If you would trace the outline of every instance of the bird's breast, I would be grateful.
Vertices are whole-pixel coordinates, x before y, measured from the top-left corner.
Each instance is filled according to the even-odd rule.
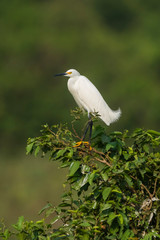
[[[84,107],[79,97],[78,90],[79,86],[78,83],[79,85],[79,80],[77,76],[77,78],[73,77],[75,78],[70,78],[68,81],[67,86],[68,84],[68,89],[74,98],[79,107]]]
[[[69,78],[68,82],[67,86],[68,84],[68,89],[72,95],[76,95],[75,94],[77,90],[77,80],[74,78]]]

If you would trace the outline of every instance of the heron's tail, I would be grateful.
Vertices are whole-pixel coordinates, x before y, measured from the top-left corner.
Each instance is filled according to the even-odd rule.
[[[110,124],[116,121],[120,118],[121,114],[121,109],[119,108],[118,110],[114,111],[113,110],[109,108],[108,110],[107,108],[108,112],[107,111],[106,115],[100,117],[106,124],[107,125],[109,126]]]

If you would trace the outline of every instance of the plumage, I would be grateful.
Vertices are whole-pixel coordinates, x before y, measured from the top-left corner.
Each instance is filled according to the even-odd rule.
[[[75,74],[71,75],[73,74],[68,74],[70,78],[69,77],[68,84],[68,88],[70,92],[73,96],[78,106],[84,109],[90,114],[90,113],[94,114],[95,112],[99,114],[101,119],[105,122],[105,124],[109,126],[112,123],[119,119],[119,118],[121,114],[121,110],[119,108],[117,111],[113,111],[107,104],[98,90],[89,79],[84,76],[80,75],[76,70],[72,69],[71,69],[66,72],[70,73],[71,72]]]

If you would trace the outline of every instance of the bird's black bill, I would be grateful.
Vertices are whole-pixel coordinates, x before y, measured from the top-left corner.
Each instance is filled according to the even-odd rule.
[[[58,76],[66,75],[66,73],[59,73],[61,74],[56,74],[54,75],[55,77]]]

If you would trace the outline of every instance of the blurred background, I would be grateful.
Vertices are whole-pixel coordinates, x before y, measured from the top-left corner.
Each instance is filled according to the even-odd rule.
[[[75,68],[82,74],[88,77],[98,88],[109,105],[113,109],[122,108],[122,118],[106,130],[108,131],[129,129],[131,131],[139,126],[148,129],[159,130],[160,114],[159,110],[160,96],[160,0],[136,0],[132,1],[122,0],[83,0],[79,1],[71,0],[13,0],[9,2],[5,0],[0,0],[0,7],[0,117],[0,218],[4,217],[8,224],[15,223],[18,216],[24,215],[26,219],[38,219],[38,211],[49,201],[56,205],[60,200],[60,196],[63,191],[62,184],[67,174],[58,169],[58,165],[45,159],[30,157],[25,155],[26,138],[40,135],[41,124],[53,124],[71,122],[70,110],[76,106],[75,102],[67,89],[67,79],[63,77],[53,78],[54,74],[63,72],[71,68]]]

